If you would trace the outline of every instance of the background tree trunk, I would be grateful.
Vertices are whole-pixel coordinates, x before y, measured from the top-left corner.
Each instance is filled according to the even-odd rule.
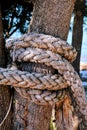
[[[75,70],[79,73],[80,66],[80,62],[81,50],[82,43],[83,31],[83,20],[84,14],[85,4],[85,0],[77,0],[75,5],[74,16],[75,14],[74,21],[73,31],[72,40],[72,46],[76,48],[77,52],[78,52],[76,60],[74,61],[72,65],[74,66]]]
[[[39,0],[35,0],[34,6],[33,15],[30,25],[29,32],[35,32],[39,33],[50,34],[57,37],[61,37],[61,38],[66,40],[68,33],[69,29],[69,25],[71,16],[73,10],[74,4],[75,1],[73,0]],[[52,111],[52,107],[50,106],[40,106],[33,103],[31,103],[19,96],[19,95],[16,91],[14,94],[14,109],[13,130],[47,130],[49,129],[49,125]],[[63,130],[65,130],[64,127],[60,129]],[[55,112],[58,113],[58,111]]]
[[[10,103],[9,104],[10,100],[10,91],[9,87],[0,85],[0,123],[1,123],[6,114],[8,110],[9,105]],[[4,61],[6,61],[5,56],[5,43],[3,33],[2,17],[1,12],[1,4],[0,7],[0,67],[5,67],[6,66],[6,62]],[[10,111],[9,115],[4,123],[0,128],[0,130],[11,130],[11,113]]]
[[[48,34],[52,35],[56,37],[59,37],[66,40],[68,35],[69,27],[69,25],[71,17],[72,11],[74,6],[75,0],[69,0],[71,1],[65,0],[66,1],[62,0],[36,0],[34,4],[33,17],[31,21],[29,31],[31,32],[35,32]]]

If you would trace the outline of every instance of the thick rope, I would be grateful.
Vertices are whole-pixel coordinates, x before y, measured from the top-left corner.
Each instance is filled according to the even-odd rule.
[[[11,85],[15,87],[28,88],[34,89],[45,90],[43,89],[52,90],[60,90],[64,88],[67,88],[67,84],[63,77],[59,75],[46,75],[38,73],[31,73],[23,71],[14,70],[8,69],[4,69],[0,68],[0,84],[7,85]]]
[[[67,87],[70,87],[72,93],[75,101],[76,103],[76,108],[80,116],[83,120],[83,124],[87,126],[87,104],[85,96],[85,94],[80,78],[71,65],[67,60],[72,61],[75,59],[76,55],[76,51],[69,45],[64,41],[58,38],[53,37],[53,36],[41,34],[36,34],[32,33],[34,34],[27,34],[18,39],[8,41],[6,45],[7,48],[10,49],[10,56],[12,57],[13,61],[18,61],[20,62],[25,61],[29,62],[42,63],[48,66],[51,66],[58,71],[58,74],[54,75],[49,75],[51,74],[46,75],[38,73],[34,73],[24,72],[18,70],[4,69],[0,68],[0,84],[9,85],[10,85],[14,86],[17,91],[18,91],[20,95],[33,101],[34,102],[38,103],[43,104],[51,103],[52,104],[59,101],[58,96],[61,95],[65,95],[63,90],[66,90]],[[60,89],[60,94],[59,92]]]
[[[56,38],[50,35],[38,34],[32,33],[28,33],[30,34],[26,34],[21,37],[21,38],[13,40],[12,39],[7,41],[6,48],[11,49],[15,46],[15,49],[22,48],[32,47],[37,48],[49,50],[53,52],[55,52],[61,55],[70,61],[74,61],[74,60],[76,57],[77,53],[76,51],[71,45],[67,44],[68,43],[64,41],[59,38]]]
[[[66,92],[67,89],[64,89],[59,91],[55,91],[41,90],[43,91],[35,89],[34,90],[30,89],[19,88],[17,87],[15,88],[17,92],[19,92],[20,95],[25,98],[37,104],[41,105],[45,105],[49,104],[52,105],[56,103],[65,99],[66,97],[67,90]]]

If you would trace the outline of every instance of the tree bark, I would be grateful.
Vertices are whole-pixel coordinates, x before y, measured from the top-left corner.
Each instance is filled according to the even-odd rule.
[[[31,32],[35,32],[49,34],[55,36],[55,37],[59,37],[65,40],[67,39],[67,37],[69,29],[69,25],[71,17],[72,11],[74,6],[75,0],[49,0],[51,1],[47,0],[36,0],[34,4],[33,16],[31,21],[29,31]]]
[[[13,122],[14,126],[13,124],[13,130],[48,130],[50,122],[52,107],[48,106],[40,106],[36,104],[29,102],[27,102],[29,101],[21,97],[20,96],[16,91],[14,94],[14,109],[15,107],[14,112],[13,118],[14,118]]]
[[[10,91],[9,87],[0,85],[0,125],[5,116],[8,110],[8,109],[10,102]],[[6,62],[5,59],[6,61],[5,56],[5,43],[3,33],[2,17],[1,12],[1,4],[0,7],[0,67],[5,67],[6,66]],[[11,130],[11,112],[10,112],[6,120],[2,125],[0,128],[0,130]]]
[[[82,43],[83,31],[83,22],[84,12],[85,4],[85,0],[77,0],[76,2],[74,14],[75,15],[74,20],[73,32],[72,39],[72,46],[75,47],[78,53],[76,59],[73,63],[72,65],[74,66],[75,70],[79,73],[80,66],[80,62],[81,50]]]
[[[73,115],[72,114],[71,101],[68,94],[67,95],[67,96],[65,100],[61,102],[56,105],[56,111],[55,116],[57,120],[56,121],[57,126],[57,130],[76,130],[78,129],[74,129],[73,122],[73,117],[72,119]]]
[[[34,32],[48,34],[52,35],[56,37],[61,37],[61,38],[66,40],[68,33],[70,20],[74,5],[75,0],[39,0],[35,0],[34,6],[33,15],[30,25],[29,32]],[[51,117],[52,110],[52,106],[40,106],[33,103],[29,102],[21,97],[19,95],[16,91],[14,94],[14,113],[13,126],[13,130],[48,130],[49,128],[50,121]],[[59,112],[60,111],[56,111],[57,115]],[[66,130],[63,128],[61,128],[61,130]],[[69,96],[68,99],[70,99]],[[69,119],[71,119],[70,117]],[[70,106],[70,103],[69,104]],[[62,113],[62,110],[61,111]]]

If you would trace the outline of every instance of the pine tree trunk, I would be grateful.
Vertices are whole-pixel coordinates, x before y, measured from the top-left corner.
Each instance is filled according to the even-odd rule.
[[[77,52],[78,52],[76,60],[73,62],[73,65],[76,71],[79,73],[80,65],[81,50],[82,44],[83,30],[83,21],[84,13],[83,15],[85,6],[85,0],[77,0],[76,2],[74,14],[75,14],[74,21],[73,31],[72,42],[72,46],[76,48]]]
[[[3,120],[8,110],[8,109],[10,102],[10,92],[9,87],[0,85],[0,125]],[[0,67],[5,67],[6,66],[6,62],[4,61],[6,60],[5,57],[5,43],[3,33],[2,17],[1,12],[1,4],[0,7]],[[10,112],[6,120],[2,125],[0,128],[0,130],[11,130],[11,112]]]
[[[71,17],[72,11],[74,6],[75,0],[64,0],[66,1],[62,0],[36,0],[34,4],[33,17],[31,21],[29,31],[31,32],[35,32],[48,34],[52,35],[56,37],[59,37],[66,40],[68,35],[69,27],[69,25]]]
[[[35,0],[34,6],[33,15],[30,25],[29,32],[35,32],[39,33],[50,34],[56,37],[61,37],[61,38],[66,40],[68,33],[69,29],[69,25],[72,12],[74,5],[74,0],[54,0]],[[13,130],[48,130],[49,128],[51,116],[52,110],[52,106],[40,106],[33,103],[29,102],[21,97],[19,95],[16,91],[14,94],[14,115],[13,126]],[[59,112],[60,111],[56,111],[57,115]],[[66,130],[63,128],[61,128],[61,130]],[[71,104],[68,101],[69,105]],[[66,98],[68,98],[67,100],[70,98],[68,97]],[[62,110],[61,111],[62,113]]]
[[[71,102],[71,101],[68,95],[67,95],[66,99],[62,102],[57,104],[56,107],[56,111],[55,115],[56,119],[57,130],[76,130],[78,129],[74,129],[73,120],[72,116],[73,117],[72,113]]]

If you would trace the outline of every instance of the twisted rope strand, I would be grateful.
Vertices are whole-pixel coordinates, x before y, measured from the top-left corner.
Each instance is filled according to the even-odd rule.
[[[50,76],[52,75],[47,74],[49,75],[46,75],[38,73],[31,73],[23,71],[16,70],[6,69],[0,68],[0,84],[7,85],[11,85],[15,87],[27,88],[31,88],[34,89],[34,88],[42,90],[46,89],[51,90],[60,90],[64,88],[67,88],[67,84],[63,77],[59,75],[55,75],[57,74]]]
[[[74,61],[74,60],[76,57],[77,53],[75,49],[70,45],[66,42],[59,38],[56,38],[50,35],[39,34],[31,33],[30,34],[26,34],[20,38],[18,39],[13,40],[9,40],[6,44],[6,48],[11,49],[12,49],[14,45],[16,49],[23,48],[31,47],[43,49],[50,50],[50,51],[58,53],[70,61]]]
[[[19,88],[17,87],[15,88],[18,93],[23,97],[37,104],[41,105],[45,105],[49,104],[52,105],[58,102],[59,101],[64,100],[66,97],[67,90],[66,92],[67,89],[64,89],[59,91],[55,91],[41,90],[43,91],[35,89],[34,90],[30,89]]]
[[[47,65],[48,66],[52,66],[53,68],[58,70],[58,71],[62,76],[65,80],[68,86],[71,86],[71,89],[73,93],[73,95],[75,99],[78,106],[78,111],[82,114],[84,113],[85,118],[87,119],[87,114],[86,115],[85,111],[87,112],[87,103],[86,101],[84,89],[83,89],[81,81],[78,75],[74,70],[74,69],[68,61],[63,58],[58,54],[56,54],[50,51],[46,51],[42,49],[33,48],[29,48],[25,49],[26,48],[20,48],[22,49],[17,49],[17,51],[15,51],[15,60],[20,61],[20,62],[23,61],[29,61],[39,63],[43,63]]]

